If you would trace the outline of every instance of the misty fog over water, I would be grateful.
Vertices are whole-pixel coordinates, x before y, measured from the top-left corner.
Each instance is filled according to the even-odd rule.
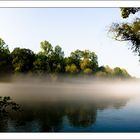
[[[11,82],[0,82],[0,97],[9,96],[15,102],[20,105],[20,111],[8,110],[6,116],[0,114],[0,131],[3,132],[140,132],[140,120],[139,122],[140,114],[140,85],[139,87],[140,81],[138,80],[96,80],[92,78],[64,78],[64,77],[56,80],[44,79],[42,80],[35,78],[16,79]]]

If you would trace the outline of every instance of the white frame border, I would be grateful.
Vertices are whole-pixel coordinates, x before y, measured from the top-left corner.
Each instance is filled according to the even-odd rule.
[[[136,0],[132,1],[105,1],[101,0],[97,1],[32,1],[28,0],[30,1],[0,1],[0,7],[18,7],[20,8],[25,7],[29,8],[27,7],[67,7],[65,8],[70,7],[88,7],[86,8],[91,7],[140,7],[140,1],[134,1]]]
[[[0,1],[0,8],[33,8],[50,7],[56,7],[61,8],[65,7],[65,8],[69,7],[73,8],[90,7],[129,7],[140,7],[140,1]],[[108,139],[140,139],[140,133],[0,133],[0,139],[62,139],[60,140],[67,139]]]

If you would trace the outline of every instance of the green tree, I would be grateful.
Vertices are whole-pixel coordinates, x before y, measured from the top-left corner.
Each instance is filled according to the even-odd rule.
[[[41,53],[45,54],[47,56],[52,53],[53,49],[52,45],[47,41],[45,40],[46,41],[42,41],[40,44],[41,49]]]
[[[32,71],[33,65],[33,63],[35,59],[35,55],[31,50],[23,48],[15,48],[11,54],[12,56],[12,62],[14,70],[14,72],[17,72],[15,73],[19,72],[28,73],[26,72]]]
[[[69,73],[77,73],[78,71],[77,66],[74,64],[69,64],[71,65],[67,65],[65,68],[65,71]]]
[[[80,71],[80,63],[82,56],[82,51],[78,49],[73,52],[71,52],[70,57],[68,59],[67,64],[75,64],[78,70],[79,69]]]
[[[33,63],[33,71],[38,74],[43,74],[51,72],[50,71],[50,67],[48,61],[48,57],[45,55],[40,53],[35,56],[35,61]]]
[[[69,56],[66,60],[66,65],[71,66],[73,64],[75,64],[76,68],[76,70],[77,68],[79,72],[82,71],[84,73],[90,73],[96,71],[98,67],[97,55],[93,52],[91,52],[88,50],[86,50],[82,51],[77,49],[76,51],[72,52],[71,51],[70,58]]]
[[[56,45],[52,52],[48,57],[49,57],[49,63],[51,71],[51,72],[58,73],[66,71],[65,70],[65,63],[64,56],[64,52],[63,52],[61,47],[57,45],[57,47]]]
[[[103,78],[112,78],[113,74],[113,70],[107,65],[108,66],[103,66],[99,67],[95,75],[96,77]]]
[[[5,44],[7,43],[3,42],[5,41],[0,38],[0,73],[1,75],[6,74],[8,74],[12,72],[12,68],[11,57],[9,49],[8,50],[8,45]]]
[[[140,56],[140,18],[136,18],[132,23],[124,22],[126,23],[113,23],[110,28],[109,32],[112,33],[113,40],[114,39],[118,41],[126,41],[131,43],[132,44],[130,48],[131,48],[132,51]],[[130,14],[134,14],[140,10],[140,8],[121,8],[121,13],[123,18],[127,18]]]
[[[35,61],[33,63],[33,69],[34,73],[41,74],[41,75],[46,73],[50,73],[51,71],[49,64],[49,57],[52,53],[53,52],[53,48],[51,44],[50,42],[49,44],[49,42],[45,40],[41,42],[40,45],[41,51],[36,55],[35,56]]]
[[[86,72],[89,71],[87,72],[91,71],[95,72],[97,70],[98,66],[97,55],[96,56],[95,52],[91,52],[88,50],[84,50],[86,51],[82,51],[82,59],[80,63],[80,66],[83,71],[85,70],[83,69],[87,69]]]
[[[83,58],[85,59],[81,60],[80,65],[81,70],[83,70],[87,68],[90,68],[90,60],[87,58]]]
[[[132,46],[131,45],[131,50],[135,53],[137,53],[140,57],[140,32],[139,34],[140,30],[140,19],[138,18],[136,19],[135,19],[133,23],[129,24],[131,23],[122,23],[120,24],[116,23],[112,24],[110,31],[113,32],[113,38],[118,41],[126,41],[131,42]]]
[[[102,66],[100,67],[99,67],[97,72],[96,72],[95,76],[101,78],[119,78],[123,79],[126,78],[130,78],[131,77],[128,72],[124,69],[119,67],[116,67],[113,69],[108,66]]]
[[[42,41],[40,44],[41,49],[42,49],[40,53],[41,54],[46,56],[46,60],[47,62],[44,61],[44,62],[49,64],[49,68],[50,72],[57,73],[66,71],[65,70],[65,66],[64,55],[64,51],[63,53],[62,48],[58,45],[54,47],[49,42],[45,40],[46,41]]]
[[[124,69],[122,69],[118,67],[116,67],[115,69],[114,67],[113,74],[115,77],[124,78],[129,78],[130,76],[126,70]]]

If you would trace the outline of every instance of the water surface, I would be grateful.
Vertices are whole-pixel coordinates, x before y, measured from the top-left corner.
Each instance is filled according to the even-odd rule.
[[[63,80],[58,82],[42,81],[36,81],[36,80],[8,83],[0,83],[0,96],[10,96],[12,99],[14,101],[21,106],[20,111],[8,110],[7,116],[2,115],[0,121],[0,132],[140,132],[140,95],[139,81],[128,81],[130,82],[122,81],[113,82],[111,81],[105,81],[83,80]]]

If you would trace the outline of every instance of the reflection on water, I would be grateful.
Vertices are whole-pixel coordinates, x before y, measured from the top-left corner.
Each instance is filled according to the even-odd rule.
[[[124,99],[122,102],[118,101],[114,102],[114,104],[108,102],[97,104],[99,103],[89,102],[82,103],[66,102],[68,103],[61,102],[55,103],[57,102],[51,103],[35,104],[31,106],[26,104],[27,105],[23,105],[24,111],[23,109],[20,113],[18,112],[11,112],[8,119],[4,120],[4,127],[6,124],[7,129],[3,128],[3,124],[0,128],[0,131],[25,131],[29,132],[32,131],[47,132],[56,131],[54,132],[61,131],[62,131],[63,127],[64,124],[65,126],[65,121],[63,120],[67,119],[69,123],[70,126],[80,128],[84,128],[88,127],[92,125],[96,122],[97,112],[97,110],[103,110],[109,106],[113,106],[116,108],[120,108],[123,104],[124,106],[126,102]],[[9,126],[9,125],[13,125],[14,126]]]
[[[140,115],[140,111],[138,110],[139,102],[138,93],[130,94],[126,94],[126,90],[123,85],[123,90],[120,91],[121,88],[116,84],[107,83],[105,84],[97,82],[98,83],[79,83],[69,81],[65,82],[53,83],[48,82],[42,83],[35,82],[29,83],[22,83],[2,84],[0,85],[1,89],[0,94],[1,96],[5,96],[9,95],[15,102],[11,101],[9,97],[1,98],[0,105],[0,132],[113,132],[134,132],[132,131],[140,132],[140,123],[139,119]],[[20,104],[22,108],[20,111],[12,111],[20,109],[18,104]],[[113,86],[115,90],[113,94]],[[5,106],[5,111],[2,111]]]
[[[16,111],[15,112],[21,111],[20,105],[16,104],[14,101],[13,102],[9,96],[3,96],[5,97],[0,97],[0,130],[4,131],[8,129],[6,128],[7,126],[7,121],[8,121],[10,116],[11,116],[12,111]]]

